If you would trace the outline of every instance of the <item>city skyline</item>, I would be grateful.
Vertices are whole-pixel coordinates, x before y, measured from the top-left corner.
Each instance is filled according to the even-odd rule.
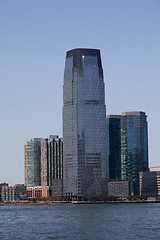
[[[149,166],[159,166],[159,140],[160,130],[158,122],[160,115],[158,111],[159,87],[159,80],[160,72],[159,65],[160,51],[159,44],[160,36],[159,29],[160,17],[159,15],[160,5],[159,1],[152,1],[146,0],[130,2],[126,0],[118,1],[101,1],[97,2],[89,1],[83,1],[76,7],[73,1],[54,3],[50,0],[46,2],[42,0],[36,1],[4,1],[0,0],[0,25],[1,29],[0,62],[0,89],[1,111],[0,131],[1,135],[0,144],[1,148],[0,169],[0,182],[6,181],[11,185],[24,182],[24,151],[23,147],[27,140],[33,137],[41,137],[47,135],[54,134],[62,136],[62,93],[64,60],[66,51],[70,49],[79,48],[97,48],[101,50],[105,84],[107,110],[107,114],[119,114],[124,111],[143,111],[147,113],[149,125]]]

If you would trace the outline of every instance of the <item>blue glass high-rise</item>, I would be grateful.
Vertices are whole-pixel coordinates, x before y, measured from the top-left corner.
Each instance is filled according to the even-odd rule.
[[[148,136],[147,117],[145,113],[146,112],[140,112],[136,111],[138,112],[123,112],[121,118],[121,180],[136,180],[140,177],[138,175],[140,171],[148,171]]]
[[[107,118],[107,156],[109,164],[109,176],[110,180],[114,181],[121,180],[121,115],[108,115]]]
[[[63,98],[63,145],[64,167],[64,172],[63,176],[64,180],[64,195],[69,195],[77,197],[101,195],[105,195],[107,191],[107,166],[106,139],[106,112],[104,88],[103,73],[100,54],[100,51],[95,49],[73,49],[75,50],[68,51],[66,55],[66,59],[64,75]]]
[[[108,145],[107,155],[109,163],[109,176],[110,180],[120,180],[124,181],[133,180],[133,181],[138,180],[139,176],[138,175],[140,171],[148,171],[148,138],[147,117],[145,112],[136,111],[132,112],[123,112],[122,115],[107,115],[107,135]]]

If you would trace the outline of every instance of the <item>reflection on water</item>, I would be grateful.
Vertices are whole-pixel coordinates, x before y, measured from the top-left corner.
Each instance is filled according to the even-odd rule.
[[[153,239],[157,240],[160,239],[160,204],[156,203],[140,204],[132,203],[134,204],[106,204],[98,205],[94,204],[78,205],[59,205],[39,206],[35,205],[29,206],[0,206],[0,239],[44,239],[77,240],[108,240],[106,239],[114,240],[133,239],[131,240],[144,239]]]

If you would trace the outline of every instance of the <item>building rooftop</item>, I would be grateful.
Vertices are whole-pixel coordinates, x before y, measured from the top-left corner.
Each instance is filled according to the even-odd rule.
[[[160,166],[156,166],[158,167],[151,167],[149,168],[150,172],[156,171],[160,171]]]
[[[59,138],[59,136],[57,135],[49,135],[44,138],[46,139],[52,139]]]
[[[133,111],[129,112],[122,112],[122,116],[137,115],[135,116],[145,115],[145,112],[139,111]]]
[[[120,119],[121,115],[107,115],[107,118],[111,118]]]

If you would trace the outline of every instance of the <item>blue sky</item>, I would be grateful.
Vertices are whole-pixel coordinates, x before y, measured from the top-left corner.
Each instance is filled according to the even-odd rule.
[[[57,134],[62,137],[62,92],[65,55],[68,50],[81,47],[92,48],[97,48],[101,50],[102,61],[105,79],[106,100],[107,114],[120,114],[125,111],[144,111],[148,114],[149,130],[149,160],[150,166],[160,166],[159,150],[160,144],[160,129],[159,125],[160,113],[159,109],[160,71],[160,0],[101,0],[97,1],[91,0],[62,0],[57,1],[51,0],[0,0],[0,103],[1,107],[0,122],[0,182],[8,181],[10,185],[24,182],[24,145],[26,141],[33,137],[44,137],[50,134]]]

